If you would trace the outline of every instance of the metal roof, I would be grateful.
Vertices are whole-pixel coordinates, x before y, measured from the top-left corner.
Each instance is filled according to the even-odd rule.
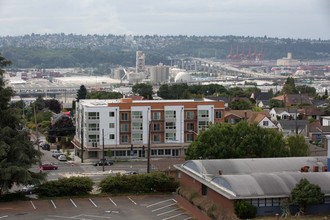
[[[302,167],[308,166],[310,171],[316,166],[320,169],[326,165],[326,157],[293,157],[289,158],[277,158],[233,159],[201,160],[193,160],[187,161],[180,166],[175,167],[206,185],[226,197],[232,199],[266,198],[287,197],[295,186],[302,178],[306,178],[308,181],[321,187],[322,192],[326,195],[330,195],[330,181],[330,172],[301,172]]]

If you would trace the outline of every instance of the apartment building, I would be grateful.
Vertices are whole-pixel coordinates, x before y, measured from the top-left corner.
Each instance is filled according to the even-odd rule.
[[[73,142],[76,155],[81,157],[81,146],[84,150],[83,159],[97,159],[103,157],[103,152],[111,151],[112,156],[118,158],[140,158],[147,157],[147,148],[150,143],[151,157],[180,157],[184,156],[185,150],[197,137],[198,132],[207,128],[210,123],[220,123],[224,122],[224,102],[207,99],[171,100],[134,100],[131,98],[122,98],[124,99],[102,100],[80,100],[76,107],[76,132]]]

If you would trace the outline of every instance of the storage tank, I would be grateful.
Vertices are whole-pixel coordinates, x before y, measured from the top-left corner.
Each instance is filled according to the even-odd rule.
[[[167,82],[169,78],[169,68],[168,66],[158,65],[159,66],[154,66],[150,68],[150,78],[151,82],[156,83],[158,83]]]

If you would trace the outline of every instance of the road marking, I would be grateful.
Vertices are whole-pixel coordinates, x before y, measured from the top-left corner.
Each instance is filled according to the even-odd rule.
[[[166,208],[177,204],[175,203],[173,203],[168,205],[152,210],[152,212],[153,212]]]
[[[166,220],[177,217],[178,216],[183,215],[183,213],[179,213],[179,214],[172,216],[171,216],[167,218],[162,219],[162,220]]]
[[[34,209],[36,209],[36,208],[33,202],[30,200],[30,202]]]
[[[94,200],[90,199],[88,200],[96,207],[98,206],[92,201]]]
[[[161,201],[150,205],[146,206],[148,208],[159,204],[173,200],[175,199],[169,199],[167,200]],[[175,202],[176,202],[176,201],[175,200]]]
[[[52,201],[54,200],[50,200],[53,205],[55,209],[57,208],[54,202]]]
[[[77,206],[72,199],[70,199],[71,203],[77,208]]]
[[[94,215],[88,215],[82,214],[84,215],[80,215],[83,216],[95,218],[100,218],[107,219],[111,219],[111,217],[100,216]]]
[[[138,204],[129,197],[127,197],[133,204],[137,205]]]
[[[175,208],[177,209],[173,209],[169,211],[168,211],[158,214],[157,215],[157,216],[161,216],[162,215],[167,214],[174,211],[179,210],[179,208]]]
[[[9,216],[7,215],[3,216],[1,216],[0,219],[3,218],[7,218]]]
[[[117,205],[110,197],[109,199],[116,207]]]
[[[118,214],[119,212],[120,211],[108,210],[104,212],[110,213],[114,213]]]
[[[92,219],[83,218],[82,216],[82,218],[78,216],[80,216],[82,215],[70,217],[69,216],[65,216],[53,215],[48,215],[51,217],[63,219],[76,219],[80,220],[78,219],[83,220],[94,220]]]
[[[193,218],[191,217],[187,217],[189,218],[185,218],[184,220],[188,220]]]

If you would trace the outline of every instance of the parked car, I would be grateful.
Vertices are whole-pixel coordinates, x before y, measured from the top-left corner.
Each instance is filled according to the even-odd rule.
[[[59,150],[53,150],[52,152],[52,156],[56,158],[60,155],[64,155],[62,154],[64,153]]]
[[[47,143],[43,143],[39,146],[44,150],[46,150],[50,151],[50,145]]]
[[[27,185],[23,187],[22,191],[27,194],[34,194],[36,191],[37,187],[34,185]]]
[[[67,161],[67,157],[63,154],[60,155],[56,158],[60,161]]]
[[[100,159],[99,161],[94,164],[94,166],[103,166],[104,163],[104,166],[108,166],[109,164],[109,166],[113,165],[113,161],[106,159]]]
[[[58,168],[58,166],[52,163],[44,163],[46,164],[42,164],[40,167],[41,170],[57,170]]]

